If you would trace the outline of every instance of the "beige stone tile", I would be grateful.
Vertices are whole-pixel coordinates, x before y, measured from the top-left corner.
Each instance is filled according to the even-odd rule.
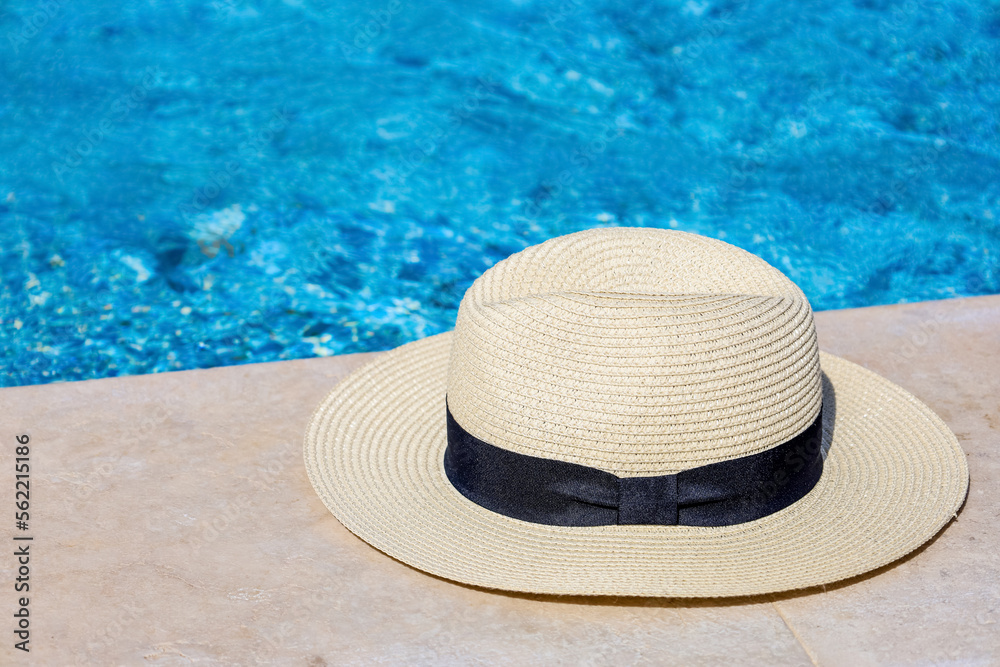
[[[301,441],[310,411],[341,375],[365,361],[354,356],[0,390],[3,447],[0,470],[12,470],[13,436],[26,432],[32,437],[32,657],[36,664],[554,664],[716,664],[723,655],[740,654],[762,664],[803,665],[809,661],[769,601],[707,602],[690,606],[659,600],[534,599],[473,589],[428,576],[381,554],[343,529],[311,490],[301,459]],[[4,641],[0,663],[22,658]],[[11,559],[3,558],[0,581],[12,580]],[[10,593],[0,597],[5,609],[14,602]]]
[[[997,351],[1000,298],[981,299],[817,314],[822,347],[882,372],[929,403],[955,429],[970,456],[972,495],[960,519],[920,554],[877,574],[819,592],[746,600],[678,602],[661,600],[563,599],[499,594],[461,586],[420,573],[374,550],[345,530],[324,508],[306,478],[299,449],[309,413],[336,380],[366,359],[351,356],[0,390],[0,479],[12,479],[14,435],[28,432],[32,438],[32,661],[36,664],[665,664],[810,664],[797,635],[820,664],[926,664],[933,661],[996,662],[998,627],[998,512]],[[0,665],[22,658],[5,641],[0,649]],[[0,582],[13,579],[12,559],[0,558]],[[5,583],[0,606],[8,609],[15,600]],[[2,526],[8,545],[12,526]]]

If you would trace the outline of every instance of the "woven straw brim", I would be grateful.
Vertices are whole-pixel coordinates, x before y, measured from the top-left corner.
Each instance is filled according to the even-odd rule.
[[[805,497],[786,509],[756,521],[725,527],[649,526],[558,527],[525,522],[488,511],[465,498],[451,486],[444,473],[446,383],[451,333],[420,340],[384,354],[337,385],[314,413],[305,438],[305,462],[312,485],[332,513],[350,530],[381,551],[409,565],[445,578],[481,587],[546,594],[690,597],[742,596],[804,588],[834,582],[875,569],[908,554],[936,534],[957,512],[967,493],[968,472],[964,454],[948,427],[927,407],[905,390],[853,363],[822,352],[825,462],[821,482]]]

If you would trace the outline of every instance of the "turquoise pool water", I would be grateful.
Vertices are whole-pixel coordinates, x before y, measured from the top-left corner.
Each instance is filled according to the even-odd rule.
[[[778,2],[686,0],[675,2],[357,2],[69,2],[5,2],[0,11],[0,340],[6,386],[384,349],[450,328],[461,295],[477,274],[512,252],[552,236],[599,225],[674,227],[721,238],[761,255],[801,285],[817,310],[999,292],[1000,231],[1000,6],[995,2]]]

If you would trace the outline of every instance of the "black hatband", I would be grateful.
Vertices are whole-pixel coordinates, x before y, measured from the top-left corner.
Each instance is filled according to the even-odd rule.
[[[445,471],[453,486],[467,498],[485,508],[510,517],[536,523],[565,526],[590,526],[640,524],[706,526],[724,526],[752,521],[782,510],[809,493],[822,475],[822,410],[809,427],[783,444],[755,454],[689,469],[675,474],[646,477],[618,477],[611,473],[583,465],[521,454],[506,450],[472,436],[457,423],[449,409],[447,413],[448,444],[444,458]]]

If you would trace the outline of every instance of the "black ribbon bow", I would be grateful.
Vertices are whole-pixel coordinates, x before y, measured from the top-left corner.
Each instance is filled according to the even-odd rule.
[[[618,477],[611,473],[583,465],[526,455],[499,448],[471,435],[459,425],[448,409],[447,414],[448,445],[444,457],[445,472],[453,486],[468,499],[489,510],[517,519],[548,525],[581,526],[647,524],[656,525],[724,526],[753,521],[783,509],[808,494],[822,475],[822,410],[809,427],[783,444],[752,455],[701,466],[673,474],[645,477]]]

